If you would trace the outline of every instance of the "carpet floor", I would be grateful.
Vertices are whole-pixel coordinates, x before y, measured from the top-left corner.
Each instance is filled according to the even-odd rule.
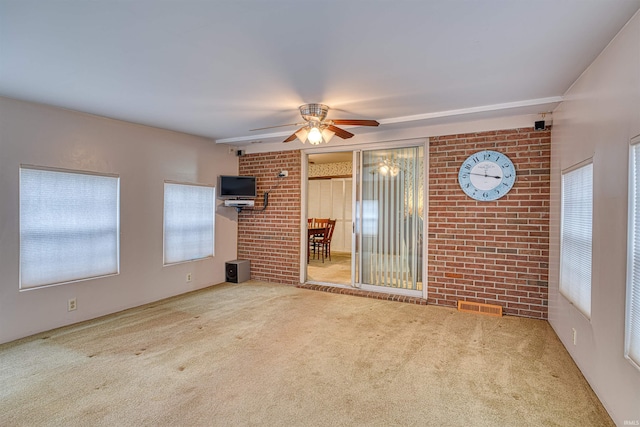
[[[547,322],[515,317],[494,318],[462,313],[448,308],[417,305],[313,291],[293,287],[252,281],[237,285],[223,284],[149,305],[0,345],[0,426],[236,426],[241,425],[294,426],[403,426],[613,426],[612,421]]]

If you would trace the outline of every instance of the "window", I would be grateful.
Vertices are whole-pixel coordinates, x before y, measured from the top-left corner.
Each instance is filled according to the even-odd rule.
[[[561,226],[560,271],[560,292],[574,304],[585,316],[590,317],[591,309],[592,236],[593,186],[593,165],[590,159],[588,164],[582,164],[562,174]]]
[[[629,197],[629,235],[628,254],[627,295],[625,355],[634,365],[640,369],[640,137],[631,147],[631,155]]]
[[[115,274],[119,273],[119,177],[72,171],[54,170],[22,165],[20,172],[20,289],[28,289]]]
[[[208,186],[165,182],[164,189],[164,265],[199,259],[214,256],[215,188]]]

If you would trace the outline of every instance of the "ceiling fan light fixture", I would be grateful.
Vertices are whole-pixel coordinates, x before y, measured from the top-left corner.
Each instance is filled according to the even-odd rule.
[[[305,143],[307,139],[308,133],[309,135],[309,130],[307,127],[303,127],[295,133],[296,137],[303,143]]]
[[[332,139],[335,134],[336,133],[326,128],[321,131],[321,132],[323,140],[327,143]]]
[[[304,144],[308,141],[311,145],[318,145],[324,142],[328,143],[336,135],[342,139],[348,139],[354,136],[354,134],[337,126],[339,125],[356,126],[377,126],[380,124],[375,120],[353,119],[339,119],[325,120],[329,109],[328,105],[322,104],[304,104],[299,107],[300,113],[304,121],[301,123],[294,123],[286,125],[272,126],[264,128],[258,128],[252,130],[270,129],[282,126],[303,126],[286,138],[283,142],[287,143],[297,139]]]
[[[316,127],[312,127],[309,131],[307,138],[308,138],[309,143],[313,145],[317,145],[321,143],[323,139],[323,136],[320,130]]]
[[[392,177],[398,176],[400,169],[397,163],[389,160],[390,159],[384,159],[383,161],[379,163],[379,172],[383,175],[388,175]]]

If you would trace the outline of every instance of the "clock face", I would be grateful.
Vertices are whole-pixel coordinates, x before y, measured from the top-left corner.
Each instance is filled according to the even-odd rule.
[[[504,196],[513,187],[516,177],[515,167],[509,158],[504,154],[494,151],[484,150],[471,155],[463,162],[458,175],[459,184],[464,192],[470,197],[476,200],[485,201],[491,201],[496,200]]]

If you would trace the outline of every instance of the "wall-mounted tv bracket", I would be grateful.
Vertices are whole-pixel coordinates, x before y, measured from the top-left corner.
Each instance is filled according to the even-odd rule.
[[[288,171],[284,170],[277,174],[278,181],[276,185],[272,187],[269,191],[264,192],[263,197],[263,207],[260,209],[247,209],[247,205],[234,206],[237,212],[240,213],[244,209],[251,212],[260,212],[265,211],[268,206],[268,202],[269,194],[280,186],[282,179],[288,176]]]

